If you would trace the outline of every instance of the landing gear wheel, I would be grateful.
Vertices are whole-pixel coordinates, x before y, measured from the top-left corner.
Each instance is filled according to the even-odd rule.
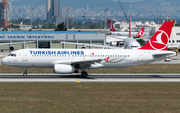
[[[81,74],[83,78],[87,78],[88,74],[85,70],[85,72],[83,71],[82,70]]]
[[[27,73],[23,73],[23,76],[27,76]]]
[[[23,76],[27,76],[27,68],[25,68],[25,70],[23,74]]]

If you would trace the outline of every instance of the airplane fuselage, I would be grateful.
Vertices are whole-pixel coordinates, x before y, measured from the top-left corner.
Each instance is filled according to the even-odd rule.
[[[111,35],[123,36],[127,36],[128,37],[129,36],[129,32],[111,32]],[[131,32],[132,37],[133,36],[136,36],[138,32]]]
[[[94,61],[94,63],[89,63],[89,65],[83,65],[83,64],[78,67],[83,68],[87,68],[85,69],[94,68],[119,68],[133,66],[144,64],[166,58],[166,55],[163,54],[173,54],[174,54],[174,52],[164,51],[144,50],[138,50],[124,49],[120,50],[114,49],[25,49],[23,50],[18,50],[13,52],[2,60],[2,63],[6,65],[16,67],[37,68],[53,68],[55,64],[60,64],[71,65],[72,63],[77,61],[79,64],[83,63],[88,64],[88,60],[90,62]],[[157,53],[162,55],[159,56],[153,56]],[[99,60],[99,62],[96,61]]]

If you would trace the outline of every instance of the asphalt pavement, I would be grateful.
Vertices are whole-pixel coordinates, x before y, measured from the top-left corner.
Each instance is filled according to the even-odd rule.
[[[32,82],[46,82],[44,83],[52,82],[50,83],[59,82],[76,82],[78,83],[83,82],[87,83],[85,82],[128,82],[126,83],[133,82],[180,82],[180,74],[88,74],[90,75],[86,78],[84,78],[79,74],[60,75],[56,74],[38,74],[34,73],[36,74],[28,74],[28,76],[22,76],[22,74],[0,74],[0,82],[4,82],[6,83],[13,82],[11,83],[17,82],[15,83]]]

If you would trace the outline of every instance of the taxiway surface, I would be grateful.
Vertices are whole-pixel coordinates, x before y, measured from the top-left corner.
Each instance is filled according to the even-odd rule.
[[[20,83],[27,82],[64,82],[78,82],[76,83],[85,82],[180,82],[180,74],[88,74],[90,75],[86,78],[82,78],[80,74],[65,75],[49,74],[28,74],[28,76],[22,76],[22,74],[0,74],[0,81],[1,83],[6,82],[16,82]]]

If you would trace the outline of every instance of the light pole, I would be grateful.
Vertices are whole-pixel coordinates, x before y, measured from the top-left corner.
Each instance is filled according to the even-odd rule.
[[[67,31],[68,29],[68,18],[69,14],[68,16],[68,11],[71,9],[69,8],[66,9],[67,15]]]
[[[101,17],[101,33],[102,31],[102,24],[103,14]]]
[[[103,45],[106,45],[106,24],[107,18],[106,20],[107,16],[106,18],[107,15],[106,14],[109,8],[105,8],[104,12],[105,10],[105,44]]]
[[[9,15],[10,27],[9,25],[10,32],[11,30],[11,4],[10,0],[9,1],[9,8],[10,6],[9,11]]]
[[[34,8],[33,7],[29,10],[31,10],[31,31],[33,27],[32,28],[32,24],[33,12]]]
[[[39,29],[41,32],[41,18],[39,18]]]

